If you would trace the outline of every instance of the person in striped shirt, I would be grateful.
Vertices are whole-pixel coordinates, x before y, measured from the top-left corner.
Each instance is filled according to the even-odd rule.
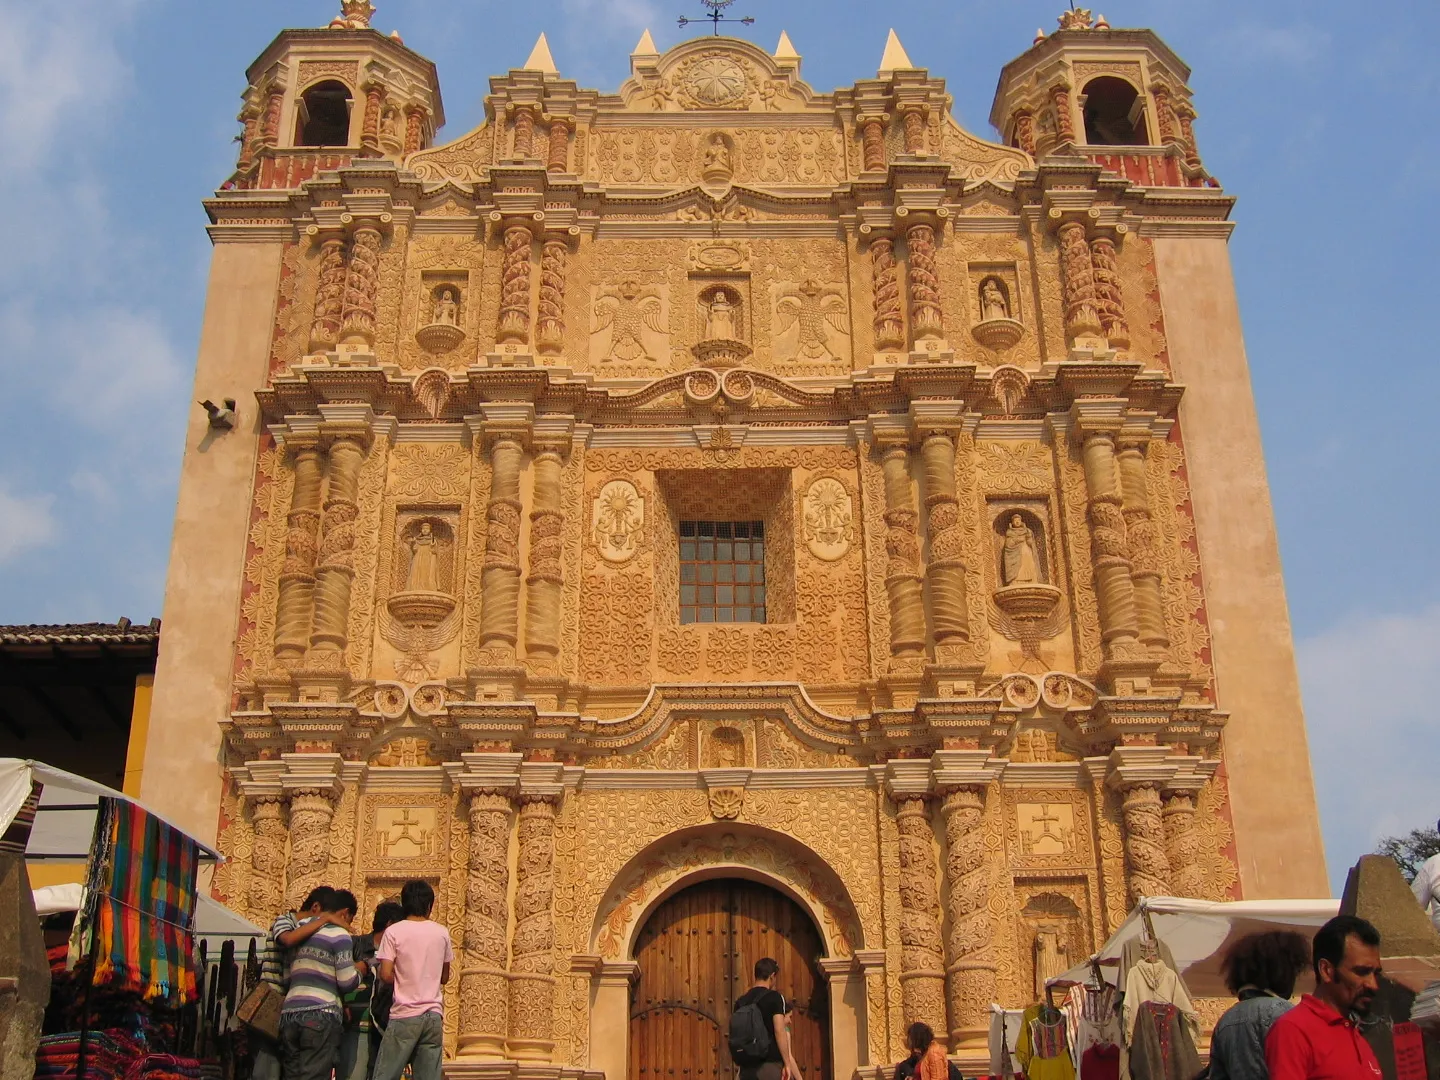
[[[349,926],[357,905],[352,893],[332,890],[322,901],[324,909],[318,918],[326,922],[290,954],[288,987],[281,1011],[280,1038],[282,1080],[328,1080],[339,1059],[343,1022],[342,996],[356,987],[360,979],[352,959],[352,943]]]
[[[323,914],[327,905],[334,906],[330,901],[334,890],[326,886],[319,886],[309,893],[299,911],[282,912],[273,922],[261,960],[260,979],[272,985],[282,996],[287,988],[291,952],[322,927],[333,923],[337,917]],[[254,1050],[252,1080],[281,1080],[280,1045],[258,1031],[251,1030],[250,1036]]]

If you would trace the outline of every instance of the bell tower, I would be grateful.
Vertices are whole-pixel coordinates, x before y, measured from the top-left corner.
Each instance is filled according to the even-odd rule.
[[[1036,157],[1055,155],[1084,157],[1145,186],[1214,186],[1203,167],[1195,141],[1188,66],[1150,29],[1112,29],[1102,16],[1093,16],[1088,9],[1068,9],[1059,18],[1059,28],[1048,36],[1039,30],[1030,49],[1003,68],[989,118],[1006,142]]]
[[[430,146],[444,119],[437,73],[433,63],[406,47],[396,32],[387,37],[370,26],[375,7],[369,0],[342,0],[340,14],[324,29],[284,30],[248,69],[237,168],[227,188],[292,188],[323,170],[335,169],[358,159],[389,159],[398,162],[406,155]]]

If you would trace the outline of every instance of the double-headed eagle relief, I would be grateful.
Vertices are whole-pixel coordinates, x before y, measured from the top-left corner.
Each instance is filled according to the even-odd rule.
[[[665,324],[665,305],[661,288],[644,285],[636,279],[628,278],[613,286],[601,288],[593,305],[592,344],[592,357],[599,360],[629,363],[642,360],[657,361],[667,357],[668,328]]]
[[[849,358],[850,328],[845,295],[840,288],[822,285],[814,280],[807,280],[798,284],[778,286],[775,304],[774,341],[775,358],[780,361],[821,362]]]

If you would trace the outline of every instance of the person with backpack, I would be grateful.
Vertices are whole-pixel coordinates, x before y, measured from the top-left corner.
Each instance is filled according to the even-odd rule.
[[[739,1068],[740,1080],[801,1080],[801,1071],[794,1058],[788,1017],[792,1006],[776,988],[780,964],[772,958],[766,957],[757,961],[754,967],[755,984],[735,1002],[729,1026],[728,1041],[732,1059]]]

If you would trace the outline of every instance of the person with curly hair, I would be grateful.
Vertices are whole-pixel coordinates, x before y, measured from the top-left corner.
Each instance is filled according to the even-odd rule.
[[[1210,1080],[1269,1080],[1265,1055],[1266,1037],[1275,1019],[1293,1007],[1291,1001],[1298,975],[1310,962],[1310,947],[1304,936],[1293,931],[1271,931],[1247,935],[1234,943],[1222,963],[1227,986],[1238,1000],[1217,1022],[1212,1038]]]

